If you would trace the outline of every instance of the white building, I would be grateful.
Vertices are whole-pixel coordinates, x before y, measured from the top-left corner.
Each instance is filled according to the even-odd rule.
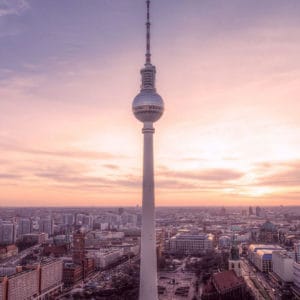
[[[7,293],[8,299],[16,299],[21,300],[30,299],[38,296],[39,292],[39,276],[38,271],[39,270],[35,269],[34,270],[24,271],[26,272],[17,273],[9,278],[8,281]]]
[[[268,273],[268,272],[272,271],[272,256],[273,250],[261,249],[262,250],[257,250],[255,260],[254,262],[256,267],[262,272]]]
[[[91,250],[87,250],[87,257],[93,258],[95,262],[95,268],[98,269],[104,269],[110,265],[118,261],[123,255],[123,249],[118,249],[113,248],[109,249]]]
[[[273,251],[284,250],[279,245],[265,244],[251,244],[249,247],[248,253],[248,257],[251,262],[261,271],[264,272],[268,272],[272,271],[272,255]]]
[[[295,258],[296,262],[300,263],[300,243],[296,243],[294,244]]]
[[[284,250],[283,248],[278,245],[274,244],[252,244],[249,246],[248,253],[248,259],[254,264],[256,264],[256,260],[258,259],[257,252],[259,250],[274,250],[272,251],[279,250]]]
[[[214,239],[213,235],[209,234],[199,234],[195,235],[187,234],[178,234],[176,235],[170,239],[169,245],[169,249],[170,253],[177,254],[187,254],[185,255],[192,254],[198,254],[209,251],[213,249],[213,239]]]
[[[292,282],[293,280],[293,265],[294,261],[291,254],[290,254],[285,251],[273,251],[272,255],[272,259],[273,271],[282,281],[287,282]]]
[[[137,255],[139,253],[140,249],[140,245],[139,244],[125,243],[121,243],[123,244],[115,245],[114,244],[114,248],[119,249],[123,249],[123,254],[126,255]]]
[[[40,265],[40,298],[46,297],[48,294],[58,289],[62,289],[63,283],[62,284],[63,268],[63,263],[62,261],[57,259],[58,260],[50,260]]]
[[[89,231],[86,235],[86,246],[89,247],[95,247],[95,248],[103,246],[103,244],[107,244],[111,241],[116,240],[122,240],[124,237],[124,232],[117,232],[103,231],[99,231],[95,230],[97,231]]]

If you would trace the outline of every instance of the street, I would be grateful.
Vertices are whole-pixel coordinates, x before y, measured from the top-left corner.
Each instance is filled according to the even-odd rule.
[[[270,299],[275,300],[276,296],[274,292],[276,292],[276,291],[270,284],[266,278],[266,275],[256,270],[249,262],[249,261],[245,259],[245,258],[241,260],[241,264],[242,274],[247,284],[253,293],[256,298],[256,299],[260,300],[261,299]]]

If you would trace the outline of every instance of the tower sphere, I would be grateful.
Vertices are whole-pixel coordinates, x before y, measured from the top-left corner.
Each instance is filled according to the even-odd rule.
[[[150,89],[148,90],[141,90],[141,92],[134,98],[132,106],[132,110],[135,116],[139,121],[144,122],[155,122],[160,119],[164,111],[164,102],[161,96],[155,92],[155,90]]]

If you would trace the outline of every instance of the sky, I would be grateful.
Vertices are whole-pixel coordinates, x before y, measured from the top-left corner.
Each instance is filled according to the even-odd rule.
[[[246,205],[300,205],[300,58],[300,0],[153,0],[151,5],[152,31],[152,62],[157,66],[157,89],[165,102],[165,114],[155,125],[154,147],[155,155],[156,206]],[[140,71],[144,63],[145,41],[145,1],[139,0],[0,0],[0,206],[128,206],[141,204],[142,154],[142,124],[135,119],[131,110],[132,100],[139,91]]]

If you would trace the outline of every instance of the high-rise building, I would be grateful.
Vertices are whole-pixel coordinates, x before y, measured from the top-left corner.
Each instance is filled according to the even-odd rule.
[[[93,224],[93,216],[84,214],[77,214],[75,220],[75,224],[79,226],[86,226],[84,227],[92,228]]]
[[[31,220],[28,218],[23,218],[19,220],[18,231],[18,236],[21,236],[22,235],[31,233],[32,227]]]
[[[15,243],[16,239],[16,224],[9,221],[1,221],[0,224],[0,244],[6,245]]]
[[[93,224],[93,216],[89,215],[84,215],[83,218],[83,225],[89,227],[87,228],[92,228]]]
[[[128,213],[127,212],[123,212],[121,216],[122,224],[125,225],[129,225],[136,226],[137,224],[137,215]]]
[[[260,217],[262,212],[262,210],[258,205],[256,208],[256,216]]]
[[[113,213],[109,212],[107,212],[104,219],[105,223],[108,223],[110,228],[112,229],[114,228],[118,228],[118,227],[121,223],[121,216],[118,214]]]
[[[147,10],[146,33],[146,61],[144,67],[141,71],[142,78],[141,91],[134,99],[132,106],[133,112],[136,118],[144,124],[142,132],[144,136],[143,186],[142,209],[141,253],[140,283],[139,300],[158,300],[157,289],[157,269],[156,246],[155,221],[154,181],[153,152],[153,136],[154,132],[153,123],[160,119],[164,110],[164,102],[160,95],[156,93],[155,83],[156,67],[151,63],[150,40],[150,0],[146,0]]]
[[[250,205],[249,208],[249,216],[253,215],[254,213],[253,214],[253,209]]]
[[[47,233],[50,237],[53,233],[53,220],[51,218],[48,218],[44,219],[40,219],[39,222],[39,232],[43,233]]]
[[[66,225],[73,225],[74,223],[74,215],[70,213],[66,213],[68,214],[64,214],[63,217],[63,223]]]

